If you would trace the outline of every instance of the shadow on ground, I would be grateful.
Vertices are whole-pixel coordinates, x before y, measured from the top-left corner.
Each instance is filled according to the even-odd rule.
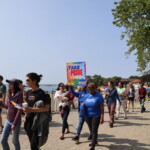
[[[111,150],[149,150],[149,148],[143,148],[146,147],[150,147],[150,144],[146,144],[138,142],[137,140],[128,139],[112,138],[107,137],[109,138],[98,139],[98,141],[100,145],[97,146],[102,147],[106,147],[110,149]],[[102,145],[100,143],[102,142],[110,142],[115,144]]]
[[[115,136],[111,135],[103,134],[99,134],[98,137],[98,145],[95,147],[102,147],[102,148],[106,147],[111,150],[150,150],[150,148],[146,148],[146,147],[150,147],[150,144],[146,144],[138,142],[138,140],[127,139],[123,138],[122,139],[120,138],[115,138]],[[90,133],[85,133],[80,137],[83,138],[88,138],[89,134]],[[88,140],[83,142],[81,140],[78,144],[88,143],[92,142]],[[104,145],[102,144],[103,142],[108,143],[107,145]],[[109,144],[110,143],[114,143],[113,144]]]

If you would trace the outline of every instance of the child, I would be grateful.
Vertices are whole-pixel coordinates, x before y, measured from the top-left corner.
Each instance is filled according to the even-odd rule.
[[[62,104],[60,106],[60,111],[61,109],[60,114],[63,114],[65,112],[66,108],[68,105],[67,104],[70,100],[69,93],[70,92],[67,92],[62,95],[62,96],[65,100],[69,101],[67,102],[62,102]]]

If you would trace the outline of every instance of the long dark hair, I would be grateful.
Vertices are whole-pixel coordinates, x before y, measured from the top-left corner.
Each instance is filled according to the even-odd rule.
[[[60,89],[58,88],[62,85],[66,86],[63,84],[65,83],[59,83],[57,89],[55,90],[59,91]]]
[[[40,74],[39,76],[37,73],[31,72],[32,73],[28,73],[26,76],[30,78],[32,81],[36,81],[36,84],[39,88],[39,82],[41,81],[42,75]]]
[[[69,85],[65,85],[66,92],[67,91],[71,90],[70,89]]]
[[[13,83],[14,89],[14,95],[19,92],[21,91],[21,90],[18,83]],[[9,88],[9,93],[11,96],[12,92]]]

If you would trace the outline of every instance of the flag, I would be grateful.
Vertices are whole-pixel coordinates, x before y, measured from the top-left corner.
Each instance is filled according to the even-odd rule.
[[[16,108],[18,109],[22,109],[22,107],[18,104],[11,100],[12,105]]]

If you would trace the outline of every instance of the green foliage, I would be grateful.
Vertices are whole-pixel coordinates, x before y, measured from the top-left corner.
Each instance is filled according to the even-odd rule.
[[[92,81],[92,76],[88,75],[87,74],[86,78],[88,82],[92,82],[93,80]]]
[[[93,82],[97,83],[98,86],[103,85],[107,85],[108,81],[113,81],[115,85],[118,85],[118,82],[120,82],[122,78],[117,76],[112,77],[108,78],[105,78],[100,75],[92,75],[94,76],[87,75],[87,81],[89,82]],[[143,79],[141,80],[145,83],[150,83],[150,70],[148,75],[148,73],[144,74],[146,75],[140,76],[130,76],[129,79]]]
[[[130,76],[129,79],[141,79],[141,77],[139,76]]]
[[[143,82],[149,83],[150,85],[150,70],[144,72],[142,77],[141,77]]]
[[[118,83],[118,81],[119,83],[122,78],[117,76],[113,76],[115,77],[112,77],[112,80],[115,84],[116,86]]]
[[[118,82],[123,78],[115,76],[111,78],[105,78],[100,75],[95,75],[91,76],[87,75],[87,81],[90,82],[94,82],[98,84],[99,85],[105,85],[109,82],[107,81],[112,81],[116,84],[118,84]]]
[[[116,5],[116,8],[112,10],[112,15],[113,13],[114,19],[113,24],[117,26],[118,27],[123,27],[124,31],[122,33],[121,37],[123,40],[126,36],[127,38],[127,46],[129,46],[129,50],[125,53],[128,55],[130,55],[133,51],[137,58],[138,69],[137,70],[142,72],[143,71],[146,69],[150,70],[150,68],[147,68],[147,67],[150,62],[150,0],[122,0],[118,2],[113,3]]]
[[[92,78],[94,82],[95,82],[99,85],[102,85],[103,83],[103,77],[102,77],[99,75],[94,75]]]

